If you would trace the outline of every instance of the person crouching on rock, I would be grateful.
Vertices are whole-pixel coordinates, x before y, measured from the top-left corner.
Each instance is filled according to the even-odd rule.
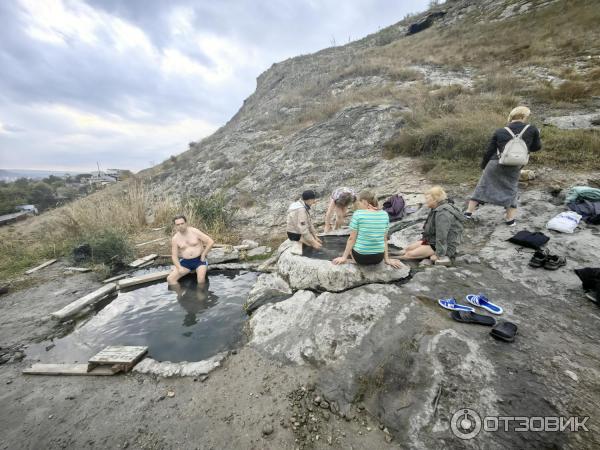
[[[448,201],[446,192],[440,186],[434,186],[425,193],[426,204],[431,210],[424,224],[422,239],[407,246],[400,259],[429,259],[437,264],[450,264],[450,258],[454,256],[458,246],[462,240],[464,216],[456,206]]]
[[[379,209],[378,202],[374,194],[368,191],[362,191],[354,205],[355,209],[349,226],[351,231],[344,253],[341,257],[335,258],[332,262],[337,265],[347,263],[356,263],[360,265],[373,265],[378,264],[382,261],[395,268],[400,268],[404,265],[398,260],[389,258],[388,254],[387,233],[389,226],[389,217],[387,212]]]
[[[335,224],[333,227],[334,231],[345,225],[345,216],[348,210],[349,204],[356,202],[356,194],[353,189],[346,187],[339,187],[331,195],[327,211],[326,210],[324,232],[326,233],[332,229],[331,222],[334,215],[335,215]]]
[[[214,244],[214,240],[209,236],[197,229],[188,225],[185,215],[178,215],[173,220],[174,227],[176,232],[172,238],[171,254],[174,267],[167,279],[168,285],[173,285],[177,283],[180,278],[195,270],[197,275],[197,279],[198,283],[205,283],[208,264],[206,259],[209,252]]]
[[[301,199],[291,204],[288,209],[287,222],[287,227],[286,229],[288,237],[291,241],[298,241],[305,245],[311,246],[316,249],[320,249],[322,245],[321,241],[318,237],[309,213],[311,206],[317,202],[317,197],[315,192],[311,190],[307,190],[302,193]]]

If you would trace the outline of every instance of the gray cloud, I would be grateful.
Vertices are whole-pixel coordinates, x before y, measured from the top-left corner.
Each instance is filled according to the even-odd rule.
[[[35,14],[27,8],[26,0],[0,3],[0,167],[47,168],[82,168],[95,165],[96,160],[106,161],[106,165],[137,170],[186,149],[189,141],[199,139],[228,120],[254,90],[256,77],[273,63],[295,55],[314,51],[329,46],[333,38],[339,44],[368,34],[401,19],[406,12],[425,9],[427,1],[389,3],[382,0],[349,1],[341,5],[333,0],[252,2],[241,0],[225,0],[218,2],[143,0],[89,0],[85,2],[57,0],[46,9],[35,7]]]

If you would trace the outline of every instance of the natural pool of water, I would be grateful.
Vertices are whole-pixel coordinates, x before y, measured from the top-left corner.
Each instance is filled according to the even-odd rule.
[[[315,259],[326,260],[332,260],[337,257],[342,256],[349,236],[337,236],[333,235],[331,236],[322,236],[321,239],[324,245],[318,250],[307,246],[303,246],[303,256]]]
[[[32,345],[25,350],[29,359],[55,363],[67,363],[84,362],[107,346],[116,345],[149,346],[149,356],[160,361],[200,361],[223,351],[232,349],[239,345],[243,336],[242,329],[246,316],[242,306],[257,277],[257,272],[233,272],[209,273],[209,283],[203,287],[198,286],[193,277],[184,278],[177,289],[167,288],[167,284],[163,282],[120,293],[115,299],[65,337]]]

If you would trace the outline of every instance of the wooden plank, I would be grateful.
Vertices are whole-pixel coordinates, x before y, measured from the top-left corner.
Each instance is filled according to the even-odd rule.
[[[21,212],[17,213],[14,213],[0,216],[0,225],[8,224],[12,222],[17,222],[15,221],[21,220],[27,217],[30,214],[27,212]]]
[[[118,281],[118,285],[119,289],[125,288],[136,285],[165,279],[169,274],[172,270],[164,270],[166,271],[155,272],[135,277],[128,278]]]
[[[88,364],[44,364],[38,363],[27,369],[23,370],[22,374],[35,375],[68,375],[91,376],[110,376],[115,374],[115,371],[110,367],[98,367],[88,372]]]
[[[61,320],[76,314],[85,308],[97,302],[113,292],[117,289],[117,283],[110,283],[71,303],[60,310],[51,314],[52,317]]]
[[[101,282],[105,283],[109,283],[126,277],[130,275],[126,273],[125,274],[121,274],[104,280]]]
[[[151,266],[154,262],[154,260],[150,260],[138,266],[137,269],[139,269]]]
[[[40,265],[26,271],[25,274],[27,274],[27,275],[35,272],[56,262],[58,260],[56,259],[52,259],[40,264]]]
[[[164,238],[160,238],[145,242],[134,245],[137,247],[140,247],[153,243],[168,240],[166,239],[170,239],[166,237],[162,237]]]
[[[88,363],[93,364],[112,365],[116,364],[121,365],[133,365],[143,357],[148,352],[148,347],[144,346],[109,346],[104,349],[93,357],[89,359]]]
[[[156,254],[151,254],[136,260],[129,264],[130,267],[134,267],[134,268],[138,267],[143,264],[154,259],[159,255]]]
[[[79,267],[67,267],[66,269],[65,267],[65,272],[77,272],[81,273],[90,272],[91,270],[91,268]]]

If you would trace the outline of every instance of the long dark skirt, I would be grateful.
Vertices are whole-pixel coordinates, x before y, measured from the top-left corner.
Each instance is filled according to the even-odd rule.
[[[480,179],[470,199],[480,202],[483,202],[505,207],[506,208],[511,207],[516,208],[518,205],[518,185],[521,168],[520,166],[508,166],[500,165],[497,159],[492,159],[487,164],[483,174]]]

